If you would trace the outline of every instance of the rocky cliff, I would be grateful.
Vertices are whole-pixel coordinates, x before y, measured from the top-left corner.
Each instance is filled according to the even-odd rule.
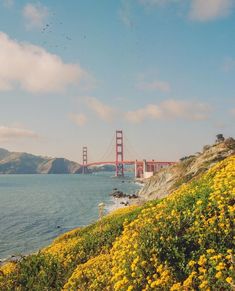
[[[204,146],[202,152],[196,154],[191,156],[182,158],[179,162],[172,166],[168,168],[163,169],[157,173],[152,177],[146,181],[145,186],[141,190],[139,194],[144,200],[151,200],[157,198],[162,198],[167,196],[173,191],[181,185],[197,177],[206,171],[210,168],[216,163],[226,158],[227,157],[235,154],[235,141],[232,137],[211,146]]]

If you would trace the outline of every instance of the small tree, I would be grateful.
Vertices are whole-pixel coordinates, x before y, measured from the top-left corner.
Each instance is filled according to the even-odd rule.
[[[225,139],[223,135],[224,134],[217,134],[216,137],[216,143],[219,143],[224,141]]]

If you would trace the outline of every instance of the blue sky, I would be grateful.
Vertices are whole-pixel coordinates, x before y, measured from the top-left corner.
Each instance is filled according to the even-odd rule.
[[[94,1],[90,0],[48,1],[0,0],[0,146],[15,151],[26,151],[41,155],[62,156],[80,162],[82,145],[87,145],[91,159],[96,160],[103,155],[116,129],[122,129],[140,158],[153,158],[161,160],[176,160],[183,156],[200,150],[203,145],[213,142],[217,133],[222,133],[226,136],[235,136],[235,46],[234,29],[235,25],[234,0],[152,0]]]

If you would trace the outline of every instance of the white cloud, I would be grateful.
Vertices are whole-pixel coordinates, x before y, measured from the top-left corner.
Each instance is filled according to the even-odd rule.
[[[171,90],[170,84],[168,82],[162,81],[155,81],[151,82],[141,82],[137,84],[137,88],[141,90],[144,90],[155,91],[155,90],[163,92],[170,92]]]
[[[150,104],[142,108],[135,111],[130,111],[125,114],[127,120],[132,123],[137,123],[141,122],[146,119],[179,119],[195,121],[204,120],[208,118],[211,110],[210,106],[208,104],[202,103],[170,99],[162,102],[159,105],[155,104]]]
[[[152,119],[158,119],[162,118],[162,113],[161,109],[158,105],[152,104],[150,104],[145,107],[141,109],[139,109],[135,111],[129,111],[125,114],[126,120],[132,123],[137,123],[141,122],[145,119],[147,118]]]
[[[20,43],[15,40],[11,39],[4,33],[0,32],[0,90],[12,90],[19,87],[24,90],[35,93],[40,92],[56,92],[61,91],[71,84],[77,84],[82,80],[87,77],[87,73],[77,64],[65,64],[59,56],[50,53],[41,47],[26,43]]]
[[[14,0],[3,0],[3,5],[8,8],[11,8],[14,4]]]
[[[192,0],[191,5],[190,18],[194,20],[201,21],[206,21],[211,20],[222,17],[225,17],[229,15],[234,5],[234,0]]]
[[[34,132],[30,130],[24,128],[12,127],[4,126],[0,126],[0,140],[18,139],[27,138],[38,138],[38,135]]]
[[[71,113],[70,112],[69,117],[72,122],[80,127],[84,126],[86,124],[87,120],[87,118],[85,114],[81,113],[79,114]]]
[[[88,97],[87,99],[86,97],[86,103],[89,108],[96,113],[97,116],[103,120],[107,121],[111,121],[114,117],[115,113],[115,110],[111,107],[103,103],[97,99],[92,97]]]
[[[49,14],[48,9],[46,6],[42,6],[41,4],[33,4],[29,3],[24,7],[23,11],[23,15],[25,19],[27,28],[41,28],[43,25]]]

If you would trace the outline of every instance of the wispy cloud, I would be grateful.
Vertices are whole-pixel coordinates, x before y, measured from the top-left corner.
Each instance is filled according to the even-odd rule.
[[[171,3],[179,2],[181,0],[139,0],[139,3],[145,6],[161,6]]]
[[[2,125],[0,127],[0,140],[6,140],[19,139],[23,139],[27,138],[34,139],[39,137],[35,132],[24,128],[12,127],[10,127]]]
[[[1,0],[3,1],[3,5],[8,8],[11,8],[14,4],[14,0]]]
[[[24,90],[35,93],[42,92],[56,92],[64,90],[69,84],[77,84],[87,77],[87,73],[77,64],[65,64],[59,56],[50,53],[41,47],[26,43],[20,43],[15,40],[11,39],[4,33],[0,33],[0,91],[7,90],[12,90],[19,87]]]
[[[138,123],[143,121],[146,119],[179,119],[195,121],[204,120],[208,118],[211,110],[211,108],[208,104],[188,101],[170,99],[162,102],[159,104],[150,104],[142,108],[135,111],[130,111],[125,114],[127,120],[132,123]]]
[[[192,0],[191,4],[190,17],[191,19],[199,21],[205,21],[214,20],[214,19],[228,16],[231,12],[234,6],[234,1],[232,0]]]
[[[208,21],[215,20],[215,19],[228,16],[232,11],[234,7],[234,0],[190,0],[189,3],[189,10],[188,14],[190,19],[196,21],[201,21],[199,22]],[[164,7],[168,5],[174,4],[178,4],[183,5],[186,7],[187,3],[187,1],[181,0],[138,0],[139,3],[144,6],[150,8],[148,9],[155,7]]]
[[[85,101],[89,109],[91,110],[101,119],[108,122],[115,120],[118,116],[117,113],[127,121],[131,123],[138,123],[142,122],[147,119],[154,120],[177,120],[200,121],[208,119],[212,110],[212,108],[209,104],[205,103],[190,101],[169,99],[164,101],[157,104],[148,104],[145,106],[136,110],[131,110],[126,112],[120,109],[116,109],[106,104],[95,98],[91,97],[86,97]],[[73,116],[74,121],[75,123],[75,116]]]
[[[143,108],[133,111],[129,111],[125,114],[126,120],[132,123],[139,123],[145,120],[146,119],[159,119],[162,117],[162,113],[161,108],[157,105],[153,104],[149,104]]]
[[[75,113],[71,113],[70,112],[69,117],[72,122],[80,127],[84,126],[87,122],[87,116],[85,114],[81,113],[77,114]]]
[[[33,28],[41,28],[45,22],[49,14],[48,8],[47,7],[40,4],[41,3],[35,4],[28,3],[24,8],[23,11],[23,15],[25,19],[25,22],[26,26],[28,29]]]
[[[222,71],[229,72],[235,69],[235,59],[231,58],[226,58],[224,61],[222,68],[224,70]]]
[[[124,24],[125,25],[129,27],[131,27],[133,23],[131,19],[131,8],[130,1],[128,0],[122,0],[121,3],[121,7],[118,12],[119,17],[120,19]]]
[[[155,80],[157,81],[147,82],[141,82],[137,83],[136,87],[140,90],[157,91],[165,92],[166,93],[171,91],[171,87],[169,83],[165,81],[161,81]]]
[[[105,121],[112,121],[115,116],[115,112],[116,113],[114,108],[105,104],[96,98],[92,97],[87,97],[86,99],[86,103],[89,108],[90,109],[101,119]]]
[[[231,111],[231,113],[235,118],[235,109],[234,107]]]
[[[217,130],[223,130],[227,128],[227,124],[224,122],[220,120],[217,120],[217,121],[213,123],[213,127]]]

